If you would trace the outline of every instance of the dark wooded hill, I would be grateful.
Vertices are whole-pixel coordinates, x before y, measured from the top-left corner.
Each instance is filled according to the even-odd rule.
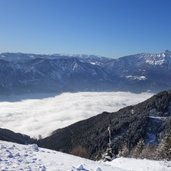
[[[82,156],[93,159],[100,159],[105,151],[107,147],[108,141],[108,127],[110,124],[112,135],[112,146],[113,152],[117,155],[136,157],[144,157],[154,159],[162,158],[171,159],[171,153],[166,154],[167,149],[171,147],[171,91],[165,91],[160,93],[141,103],[134,106],[129,106],[122,109],[117,112],[112,113],[104,112],[103,113],[93,117],[76,123],[69,126],[65,128],[56,130],[48,137],[38,141],[38,144],[43,147],[55,150]]]

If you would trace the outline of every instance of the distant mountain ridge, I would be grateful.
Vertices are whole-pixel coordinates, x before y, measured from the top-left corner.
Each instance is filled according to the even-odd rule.
[[[132,91],[136,92],[149,91],[157,92],[171,87],[171,51],[166,50],[165,52],[153,54],[149,53],[144,53],[122,57],[117,59],[99,57],[92,55],[83,55],[69,56],[57,54],[51,55],[28,54],[20,53],[0,53],[0,93],[3,94],[41,92],[55,92],[78,91]]]

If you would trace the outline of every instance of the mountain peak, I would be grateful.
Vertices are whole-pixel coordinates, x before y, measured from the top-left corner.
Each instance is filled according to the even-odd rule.
[[[171,51],[169,50],[165,50],[165,52],[164,53],[171,56]]]

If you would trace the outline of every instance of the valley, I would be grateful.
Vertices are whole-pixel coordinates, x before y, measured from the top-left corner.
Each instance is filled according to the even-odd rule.
[[[55,129],[64,127],[74,123],[78,121],[86,119],[96,115],[104,111],[113,112],[127,106],[136,104],[145,100],[153,95],[152,93],[141,93],[137,94],[129,92],[81,92],[77,93],[63,93],[58,95],[52,94],[39,94],[17,95],[13,95],[1,98],[0,105],[0,118],[1,116],[0,122],[1,128],[6,128],[14,131],[29,135],[37,138],[40,136],[45,137],[51,134]]]

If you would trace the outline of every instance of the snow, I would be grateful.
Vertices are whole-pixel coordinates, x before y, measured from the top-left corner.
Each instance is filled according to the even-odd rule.
[[[97,162],[82,158],[63,153],[45,149],[41,148],[38,148],[35,144],[31,145],[19,145],[19,144],[2,141],[0,141],[0,170],[3,171],[127,171],[123,169],[119,169],[108,164],[101,162]]]
[[[163,52],[162,55],[163,58],[166,56]]]
[[[126,76],[127,79],[136,80],[144,80],[148,79],[144,76],[135,76],[130,75]]]
[[[166,61],[163,59],[159,60],[155,60],[157,61],[153,60],[146,60],[146,64],[147,63],[151,65],[161,65]]]
[[[99,65],[99,62],[90,62],[90,64],[95,65]]]
[[[171,161],[158,161],[143,159],[126,158],[121,158],[123,157],[119,158],[118,158],[114,160],[110,163],[110,165],[116,167],[125,169],[123,168],[126,168],[127,170],[134,171],[171,171]]]
[[[145,62],[151,65],[160,65],[164,64],[164,63],[166,59],[165,60],[166,55],[163,53],[159,53],[161,54],[154,54],[150,56],[147,55],[146,57],[146,61]]]
[[[154,119],[162,120],[163,121],[167,119],[169,117],[165,117],[155,116],[149,116],[149,118]]]
[[[77,63],[74,63],[74,65],[72,69],[73,70],[75,70],[79,67]]]
[[[33,59],[36,57],[33,55],[28,56]]]
[[[48,135],[53,131],[59,128],[64,127],[81,120],[86,119],[103,112],[104,111],[113,112],[118,110],[126,106],[135,104],[143,101],[147,99],[153,95],[152,93],[142,93],[138,94],[127,92],[80,92],[78,93],[64,93],[59,95],[45,94],[43,98],[43,94],[35,94],[31,95],[13,96],[9,96],[9,101],[1,100],[0,105],[1,112],[0,115],[1,116],[0,123],[1,127],[32,136],[38,137],[40,134],[44,137]],[[20,101],[17,99],[23,99],[24,99]]]
[[[40,148],[36,144],[28,145],[22,145],[10,142],[0,141],[0,170],[3,171],[171,171],[171,161],[157,161],[144,159],[122,158],[117,158],[110,162],[94,161],[71,155],[51,150]]]

